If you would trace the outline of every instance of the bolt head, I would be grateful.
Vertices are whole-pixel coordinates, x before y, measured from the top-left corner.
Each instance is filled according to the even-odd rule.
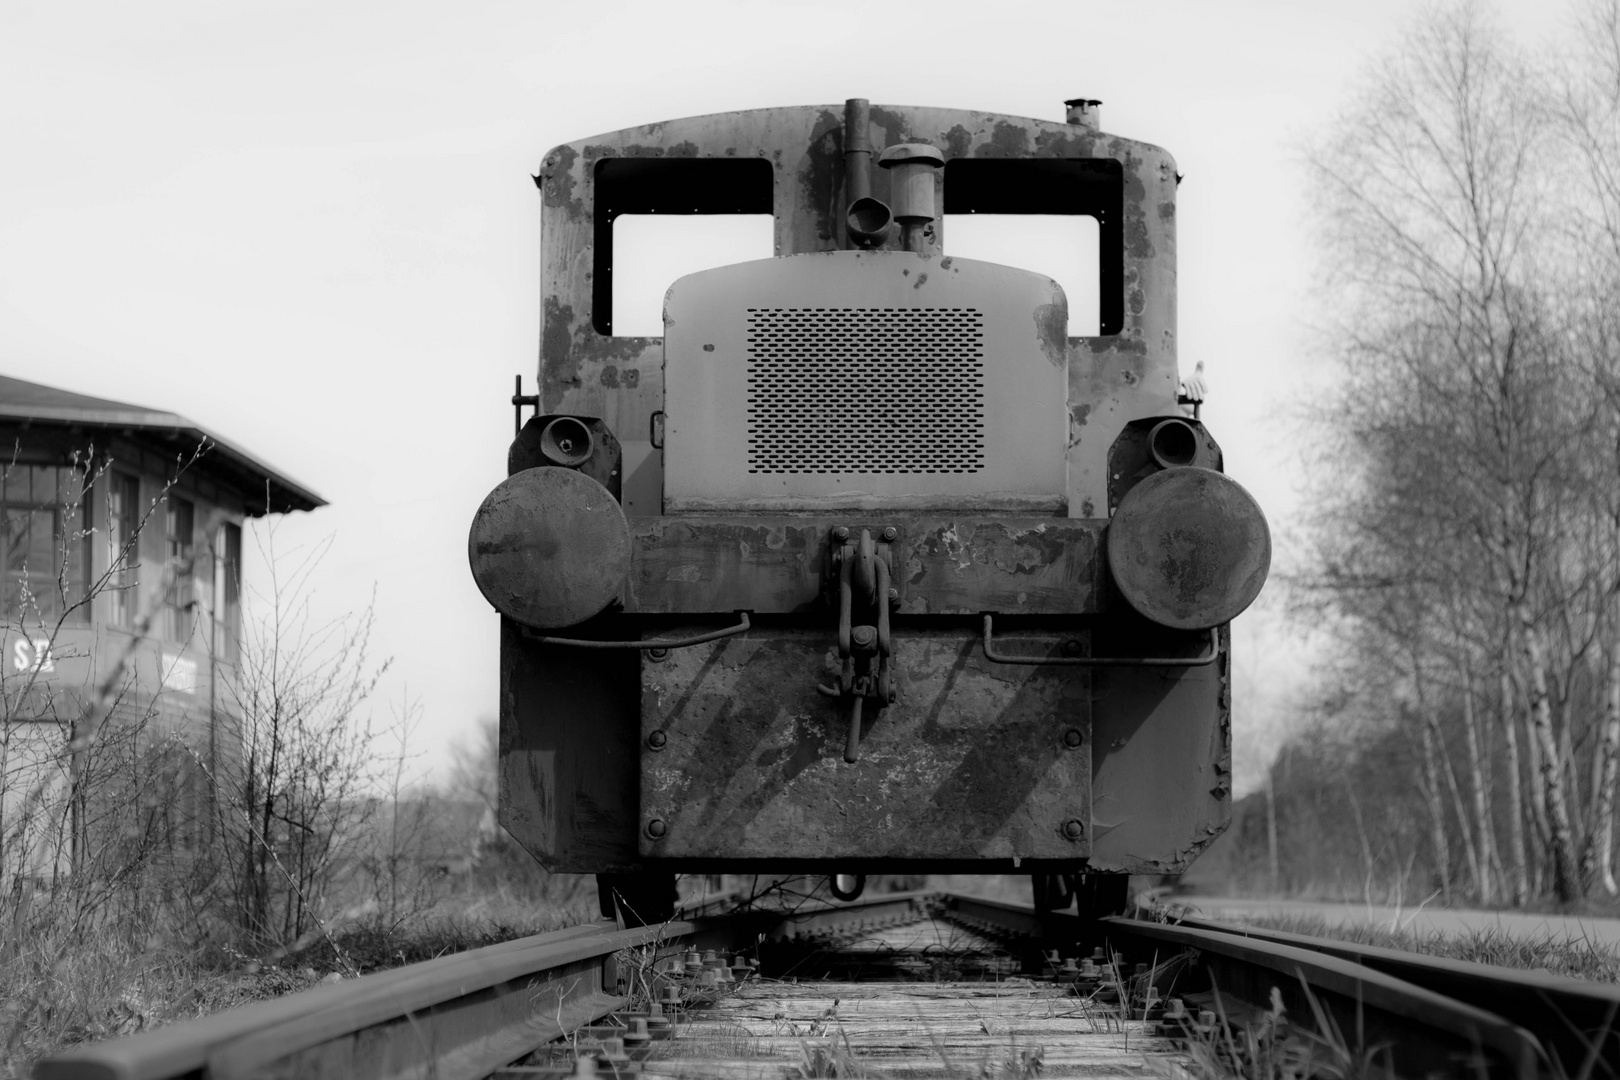
[[[898,531],[896,527],[885,527],[882,531],[882,539],[887,542],[893,542],[898,539]]]
[[[1083,650],[1082,642],[1077,639],[1068,639],[1063,644],[1062,651],[1065,656],[1072,657],[1080,656]]]
[[[1070,819],[1063,824],[1062,830],[1065,837],[1070,840],[1078,840],[1084,837],[1085,831],[1083,823],[1077,819]]]
[[[664,837],[667,832],[667,823],[662,819],[655,818],[648,821],[646,828],[647,835],[652,838],[656,839]]]
[[[850,535],[850,531],[848,527],[842,526],[837,526],[832,531],[832,535],[835,540],[843,541],[848,539]]]
[[[851,638],[854,643],[863,646],[871,644],[875,639],[876,633],[874,628],[867,626],[857,626],[852,629],[851,634]]]
[[[654,749],[663,749],[667,744],[667,734],[662,730],[654,730],[648,737],[647,741],[649,746]]]
[[[1064,735],[1064,744],[1071,749],[1080,747],[1083,743],[1083,734],[1078,728],[1069,728]]]
[[[658,662],[667,659],[669,652],[669,648],[653,648],[646,651],[646,655],[650,661]]]

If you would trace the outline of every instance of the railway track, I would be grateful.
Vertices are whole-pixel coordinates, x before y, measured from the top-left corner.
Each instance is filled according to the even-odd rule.
[[[662,926],[622,929],[603,921],[476,950],[64,1052],[36,1064],[37,1080],[306,1077],[532,1078],[637,1074],[662,1078],[926,1076],[1027,1077],[1176,1075],[1195,1061],[1220,1060],[1235,1074],[1254,1053],[1318,1062],[1318,1071],[1519,1077],[1620,1076],[1620,988],[1332,941],[1190,921],[1170,924],[1115,918],[1098,922],[951,894],[896,894],[843,904],[710,904]]]

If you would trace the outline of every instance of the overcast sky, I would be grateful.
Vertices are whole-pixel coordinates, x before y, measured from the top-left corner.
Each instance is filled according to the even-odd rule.
[[[377,702],[380,717],[408,691],[424,708],[418,746],[431,764],[468,724],[497,712],[497,622],[469,578],[464,545],[473,510],[504,474],[513,374],[532,384],[537,354],[539,196],[530,178],[550,146],[605,131],[674,117],[774,105],[837,103],[851,96],[1061,119],[1065,97],[1101,97],[1103,128],[1169,148],[1186,178],[1179,192],[1180,349],[1184,369],[1205,360],[1212,395],[1203,415],[1227,451],[1227,466],[1265,505],[1281,541],[1299,495],[1289,426],[1279,423],[1315,363],[1311,198],[1299,160],[1300,145],[1342,105],[1368,61],[1393,44],[1415,7],[1387,0],[1328,3],[1211,2],[898,4],[590,3],[34,3],[0,0],[0,373],[178,412],[242,445],[329,499],[331,507],[284,521],[279,546],[333,542],[316,580],[318,605],[330,614],[365,606],[375,586],[379,649],[396,662]],[[1263,611],[1245,617],[1238,633],[1236,712],[1240,792],[1288,719],[1286,687],[1303,662],[1286,626]],[[1539,41],[1562,30],[1563,5],[1517,2],[1498,9],[1512,32]]]

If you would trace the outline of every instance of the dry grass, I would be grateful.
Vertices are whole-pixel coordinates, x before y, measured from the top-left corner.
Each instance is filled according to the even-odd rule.
[[[1452,933],[1397,929],[1366,923],[1331,923],[1318,917],[1276,916],[1243,920],[1246,925],[1510,968],[1546,971],[1552,974],[1605,982],[1620,982],[1620,947],[1585,936],[1573,937],[1548,931],[1526,936],[1515,936],[1495,927]]]
[[[197,955],[104,930],[70,937],[39,927],[0,961],[0,984],[6,987],[0,1006],[0,1077],[24,1077],[35,1059],[54,1050],[77,1043],[117,1037],[316,985],[322,976],[312,968],[268,968],[253,972],[225,969],[201,961]]]
[[[334,929],[330,939],[316,936],[304,950],[269,963],[222,949],[207,927],[183,924],[183,915],[128,920],[87,929],[59,923],[42,910],[0,947],[0,1078],[24,1077],[37,1058],[78,1043],[118,1037],[316,986],[322,981],[385,969],[577,924],[596,916],[594,889],[567,889],[550,896],[499,887],[447,898],[390,926],[366,917]]]
[[[1184,1058],[1178,1059],[1176,1075],[1201,1080],[1350,1080],[1391,1075],[1390,1063],[1381,1048],[1354,1050],[1324,1011],[1316,1008],[1309,1027],[1302,1026],[1287,1015],[1275,989],[1269,1011],[1245,1024],[1229,1024],[1226,1017],[1217,1017],[1214,1022],[1194,1022],[1188,1028]]]

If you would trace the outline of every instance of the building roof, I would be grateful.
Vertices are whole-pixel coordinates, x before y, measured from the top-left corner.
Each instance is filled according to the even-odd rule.
[[[179,415],[125,403],[83,395],[32,382],[0,375],[0,420],[9,420],[119,429],[187,451],[203,444],[208,448],[204,460],[212,470],[223,473],[245,491],[252,492],[264,487],[268,493],[265,504],[247,500],[249,516],[312,509],[328,504],[322,497],[238,446]]]

